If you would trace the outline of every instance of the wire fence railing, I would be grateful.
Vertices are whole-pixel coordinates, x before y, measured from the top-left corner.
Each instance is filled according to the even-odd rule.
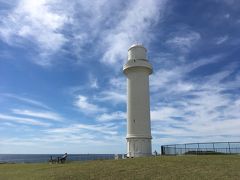
[[[164,155],[198,155],[217,154],[240,154],[240,142],[211,142],[207,143],[194,143],[180,144],[166,145],[162,145],[161,148],[161,154]]]

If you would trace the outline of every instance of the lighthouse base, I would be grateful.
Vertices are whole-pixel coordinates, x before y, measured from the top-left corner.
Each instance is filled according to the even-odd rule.
[[[139,138],[135,137],[133,138],[127,138],[127,157],[131,158],[134,157],[140,157],[151,156],[152,154],[151,142],[151,138]]]

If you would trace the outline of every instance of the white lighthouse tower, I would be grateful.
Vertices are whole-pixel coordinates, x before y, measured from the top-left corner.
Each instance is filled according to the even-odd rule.
[[[137,44],[130,47],[128,51],[128,62],[123,66],[123,71],[127,78],[127,138],[126,136],[127,142],[127,157],[137,157],[148,156],[152,154],[151,143],[152,136],[151,135],[150,110],[149,95],[149,76],[152,72],[152,67],[149,63],[146,56],[147,50],[141,45]]]

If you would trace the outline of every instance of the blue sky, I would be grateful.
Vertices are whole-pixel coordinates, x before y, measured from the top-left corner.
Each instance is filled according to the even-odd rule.
[[[133,43],[142,43],[148,50],[148,58],[154,69],[154,73],[150,76],[151,116],[153,149],[159,151],[162,144],[218,141],[240,141],[240,135],[240,34],[240,2],[236,0],[203,0],[199,1],[189,0],[184,1],[170,0],[137,0],[125,1],[117,0],[113,1],[99,0],[92,1],[78,0],[65,1],[61,0],[0,0],[0,148],[1,153],[126,153],[126,79],[122,72],[122,67],[127,59],[127,50]]]

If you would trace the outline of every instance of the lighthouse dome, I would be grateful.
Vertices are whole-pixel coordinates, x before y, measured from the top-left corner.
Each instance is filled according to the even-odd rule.
[[[140,44],[135,44],[131,46],[128,51],[128,60],[147,60],[146,54],[147,52],[146,48],[142,45]]]

